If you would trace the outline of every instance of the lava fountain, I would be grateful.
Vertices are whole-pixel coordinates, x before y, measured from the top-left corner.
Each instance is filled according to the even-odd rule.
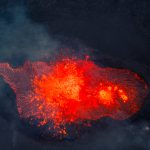
[[[7,63],[0,63],[0,74],[9,85],[13,89],[16,94],[17,106],[18,112],[21,119],[28,120],[31,125],[36,122],[37,128],[42,126],[46,126],[50,132],[51,136],[56,136],[60,135],[67,136],[67,125],[72,124],[81,124],[86,121],[89,121],[101,119],[103,117],[110,117],[119,120],[123,120],[128,118],[140,110],[143,102],[149,91],[148,87],[144,80],[137,74],[129,70],[125,69],[105,68],[97,66],[93,61],[87,60],[72,59],[63,59],[59,61],[46,63],[47,62],[33,62],[27,61],[22,67],[18,68],[13,68]]]

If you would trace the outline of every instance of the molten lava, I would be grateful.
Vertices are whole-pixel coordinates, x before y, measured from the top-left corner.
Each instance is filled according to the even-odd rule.
[[[135,73],[130,71],[126,69],[104,68],[97,66],[93,62],[89,60],[68,59],[64,59],[57,62],[50,63],[40,62],[26,62],[22,68],[18,68],[14,69],[10,67],[8,63],[0,63],[0,73],[4,78],[7,83],[9,83],[13,90],[15,91],[17,99],[17,106],[20,117],[24,119],[29,119],[31,124],[37,123],[37,127],[44,126],[48,126],[49,131],[53,131],[51,134],[54,136],[60,134],[67,135],[67,124],[80,124],[86,121],[98,120],[103,117],[109,117],[120,120],[126,119],[140,110],[142,104],[144,99],[147,95],[149,91],[148,87],[144,80]]]

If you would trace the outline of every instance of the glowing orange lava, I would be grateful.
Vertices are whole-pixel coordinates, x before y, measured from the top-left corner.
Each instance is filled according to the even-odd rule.
[[[67,124],[80,124],[85,121],[97,120],[103,117],[109,117],[120,120],[126,119],[137,112],[140,108],[142,104],[144,99],[147,95],[149,91],[147,84],[135,73],[125,69],[105,68],[99,67],[89,60],[68,59],[64,59],[59,61],[51,63],[39,62],[26,62],[23,68],[12,69],[9,65],[4,63],[0,64],[0,73],[4,78],[7,83],[9,83],[13,90],[15,91],[17,99],[17,106],[20,117],[24,119],[29,119],[32,125],[36,119],[38,121],[36,126],[44,126],[48,125],[48,129],[51,131],[55,131],[51,134],[54,136],[60,134],[67,135]]]

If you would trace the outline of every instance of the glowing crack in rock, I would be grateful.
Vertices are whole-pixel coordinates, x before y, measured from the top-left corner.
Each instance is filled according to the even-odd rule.
[[[123,120],[128,118],[140,110],[143,102],[149,91],[148,87],[144,80],[138,75],[131,71],[126,69],[104,68],[98,66],[93,62],[89,60],[69,59],[63,59],[58,61],[46,63],[47,62],[33,62],[27,61],[23,67],[17,68],[12,68],[9,64],[5,63],[0,63],[0,75],[2,75],[5,81],[9,84],[16,94],[18,112],[21,119],[28,119],[31,125],[36,121],[37,121],[36,127],[44,126],[48,125],[48,130],[53,131],[51,132],[52,136],[62,135],[67,136],[67,131],[66,126],[69,124],[79,124],[85,121],[97,120],[103,117],[110,117],[119,120]]]

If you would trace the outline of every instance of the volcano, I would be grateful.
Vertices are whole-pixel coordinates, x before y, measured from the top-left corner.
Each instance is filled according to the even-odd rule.
[[[67,126],[73,124],[82,124],[86,121],[100,120],[103,117],[109,117],[113,119],[120,120],[124,120],[130,117],[140,110],[141,107],[145,98],[149,92],[149,88],[145,81],[138,74],[131,71],[127,69],[120,69],[105,67],[97,66],[93,61],[89,60],[85,60],[72,58],[63,59],[53,62],[32,62],[28,61],[22,66],[24,67],[16,68],[11,67],[8,63],[0,63],[0,74],[4,79],[10,86],[14,91],[16,95],[16,101],[19,117],[24,120],[27,120],[32,127],[33,123],[38,128],[46,126],[49,134],[54,137],[60,135],[64,137],[68,135]]]

